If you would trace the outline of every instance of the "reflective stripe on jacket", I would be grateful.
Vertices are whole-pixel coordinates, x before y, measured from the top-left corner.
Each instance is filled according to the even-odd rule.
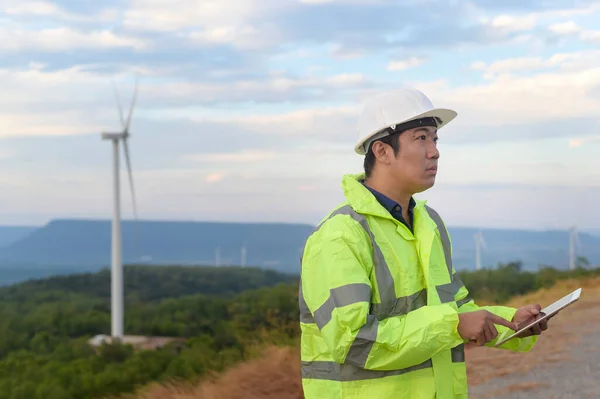
[[[302,381],[305,398],[367,398],[371,399],[406,398],[430,399],[467,398],[467,387],[464,342],[457,330],[459,313],[483,308],[511,321],[516,309],[501,306],[479,307],[468,297],[468,293],[452,266],[450,237],[440,216],[423,201],[418,201],[414,209],[414,234],[404,225],[392,217],[360,182],[364,175],[345,175],[341,183],[347,200],[322,221],[307,241],[303,252],[299,296],[301,340]],[[536,336],[522,339],[514,339],[501,346],[514,351],[529,351],[537,340]],[[502,326],[497,326],[499,335],[507,329]]]

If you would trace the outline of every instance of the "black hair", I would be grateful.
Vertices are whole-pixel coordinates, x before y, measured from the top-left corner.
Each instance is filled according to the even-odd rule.
[[[372,147],[375,142],[380,141],[391,146],[393,149],[395,157],[400,149],[400,143],[399,139],[401,134],[396,134],[393,132],[389,132],[393,134],[391,134],[383,137],[377,140],[370,144],[367,152],[364,159],[364,170],[366,178],[370,177],[373,167],[374,167],[376,158],[372,150]]]

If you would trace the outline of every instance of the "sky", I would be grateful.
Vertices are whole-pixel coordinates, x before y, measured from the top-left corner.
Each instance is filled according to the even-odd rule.
[[[62,0],[58,1],[0,0],[0,225],[42,225],[55,218],[109,218],[112,213],[112,151],[110,143],[101,139],[101,131],[117,131],[121,127],[112,82],[117,86],[127,112],[137,74],[140,83],[129,142],[140,219],[294,222],[315,224],[343,200],[341,181],[343,174],[362,172],[362,157],[353,153],[361,104],[371,95],[390,89],[412,86],[424,92],[436,106],[454,108],[459,116],[439,132],[440,167],[435,187],[416,196],[435,208],[450,226],[539,229],[600,228],[600,12],[600,1],[444,0],[395,1],[363,0],[105,0]],[[132,203],[124,170],[121,181],[123,218],[132,219]]]

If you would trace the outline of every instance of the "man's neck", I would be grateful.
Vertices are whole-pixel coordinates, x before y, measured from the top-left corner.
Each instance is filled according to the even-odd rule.
[[[364,180],[365,185],[381,193],[391,199],[395,201],[402,206],[403,214],[408,212],[409,205],[411,198],[413,194],[404,190],[400,187],[390,184],[390,182],[384,181],[372,176]]]

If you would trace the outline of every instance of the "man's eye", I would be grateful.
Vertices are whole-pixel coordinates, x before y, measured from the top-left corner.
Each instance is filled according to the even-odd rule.
[[[425,135],[421,135],[423,136],[419,136],[419,139],[424,140],[426,140],[427,136]]]

